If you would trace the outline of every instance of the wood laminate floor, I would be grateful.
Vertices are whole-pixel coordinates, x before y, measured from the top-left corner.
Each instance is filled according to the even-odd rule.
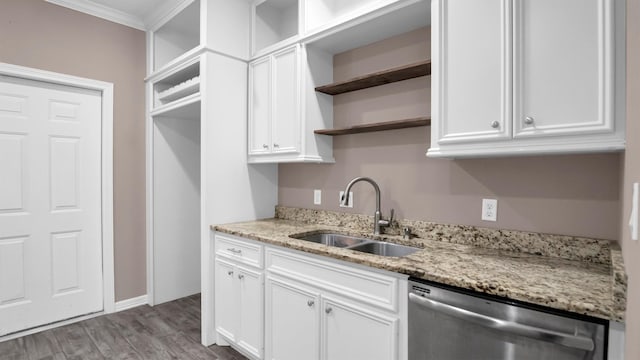
[[[102,316],[8,341],[0,342],[0,360],[82,360],[105,359],[151,359],[155,360],[172,359],[199,360],[209,359],[230,360],[242,360],[247,359],[229,347],[212,346],[207,348],[200,344],[200,295],[195,295],[153,307],[142,306],[116,313]]]

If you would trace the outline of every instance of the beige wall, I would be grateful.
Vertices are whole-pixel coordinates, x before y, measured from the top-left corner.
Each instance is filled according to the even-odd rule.
[[[363,175],[372,177],[381,186],[383,211],[387,217],[390,208],[395,208],[398,217],[439,222],[615,239],[619,236],[620,203],[619,198],[620,154],[612,154],[453,160],[426,158],[425,153],[429,146],[430,127],[416,128],[334,137],[335,164],[280,164],[279,169],[279,205],[336,210],[345,210],[338,207],[338,194],[352,178]],[[339,126],[422,116],[430,113],[430,77],[424,77],[341,95],[334,97],[334,126]],[[430,36],[428,28],[334,56],[334,78],[339,80],[428,58],[430,51]],[[355,213],[374,214],[374,191],[365,183],[354,186]],[[482,197],[499,199],[497,222],[485,222],[480,219]],[[323,189],[322,206],[313,206],[313,189]]]
[[[630,216],[632,182],[640,182],[640,42],[640,23],[638,17],[640,13],[640,0],[627,0],[627,133],[627,145],[625,155],[623,159],[624,167],[624,173],[622,190],[623,208],[621,219],[621,244],[627,273],[629,277],[628,282],[628,290],[626,322],[626,359],[631,360],[640,359],[640,260],[640,242],[631,240],[627,224]]]
[[[144,116],[145,38],[144,32],[110,22],[38,0],[3,0],[0,5],[0,62],[9,63],[114,83],[114,169],[115,283],[116,301],[146,294],[145,239],[145,171]]]

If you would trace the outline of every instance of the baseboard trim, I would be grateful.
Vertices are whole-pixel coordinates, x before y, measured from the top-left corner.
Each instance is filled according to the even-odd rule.
[[[115,312],[123,311],[129,309],[139,306],[148,304],[148,297],[147,295],[143,295],[138,297],[122,300],[115,303]]]

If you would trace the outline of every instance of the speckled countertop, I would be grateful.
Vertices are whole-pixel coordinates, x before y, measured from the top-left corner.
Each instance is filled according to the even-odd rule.
[[[623,322],[625,313],[627,280],[618,243],[603,240],[515,231],[498,230],[468,226],[445,225],[418,221],[399,220],[384,236],[371,236],[372,216],[282,207],[276,207],[276,218],[240,223],[211,226],[214,230],[289,248],[322,255],[480,292],[581,314]],[[323,231],[326,230],[419,247],[423,250],[404,257],[385,257],[294,239],[291,235]],[[410,226],[416,237],[407,240],[396,234],[405,226]]]

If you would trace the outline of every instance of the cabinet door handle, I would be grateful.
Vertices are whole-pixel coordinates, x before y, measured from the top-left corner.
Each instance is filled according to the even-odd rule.
[[[498,128],[500,124],[499,123],[498,121],[494,121],[491,123],[491,127],[494,128]]]
[[[233,275],[233,271],[228,271],[228,275],[232,276]]]
[[[261,146],[265,149],[268,149],[270,147],[266,144],[264,144]]]
[[[527,116],[524,121],[524,124],[527,125],[532,125],[534,123],[534,119],[532,117],[528,116]]]
[[[308,300],[307,303],[308,306],[311,307],[314,305],[314,300]]]
[[[279,144],[275,143],[273,144],[274,148],[279,148]]]
[[[238,249],[232,248],[228,248],[227,250],[233,253],[237,254],[241,254],[242,251]]]
[[[242,280],[243,278],[244,280],[244,275],[242,274],[238,274],[238,279]]]
[[[325,311],[326,314],[330,314],[332,312],[332,308],[331,307],[327,307],[325,310]]]

